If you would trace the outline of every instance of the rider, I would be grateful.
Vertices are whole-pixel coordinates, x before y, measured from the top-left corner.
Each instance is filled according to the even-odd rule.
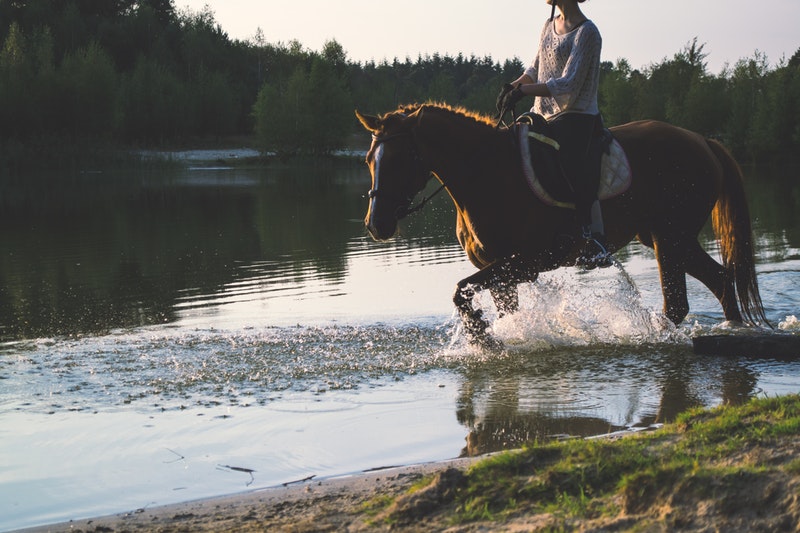
[[[541,115],[548,121],[553,135],[561,145],[559,152],[561,165],[576,195],[576,213],[586,243],[577,263],[586,268],[611,265],[611,258],[606,249],[604,228],[597,193],[600,178],[599,157],[589,157],[592,139],[602,131],[602,122],[598,105],[598,91],[602,40],[598,27],[582,13],[578,4],[586,0],[546,0],[552,7],[551,17],[544,25],[541,35],[538,53],[531,64],[520,77],[510,84],[505,84],[498,98],[498,106],[510,108],[524,96],[536,97],[531,111]],[[561,14],[555,16],[556,6]]]

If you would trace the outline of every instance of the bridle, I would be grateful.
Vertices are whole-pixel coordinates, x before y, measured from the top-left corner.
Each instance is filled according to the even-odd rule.
[[[416,170],[420,175],[424,175],[424,180],[425,184],[433,176],[433,172],[424,168],[422,160],[416,147],[413,134],[408,132],[402,132],[381,136],[373,133],[372,139],[374,148],[389,141],[400,138],[406,137],[410,138],[412,156]],[[437,190],[422,199],[417,205],[410,207],[417,193],[413,193],[407,197],[402,198],[403,202],[397,209],[395,213],[396,220],[400,220],[420,210],[435,196],[446,187],[443,183]],[[370,199],[380,196],[394,196],[396,199],[399,195],[391,194],[379,191],[377,187],[370,189],[365,196]]]

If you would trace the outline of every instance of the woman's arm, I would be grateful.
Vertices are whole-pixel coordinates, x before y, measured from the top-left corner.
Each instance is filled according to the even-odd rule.
[[[552,95],[546,84],[542,83],[536,83],[528,74],[524,74],[510,84],[513,86],[519,87],[523,94],[528,96],[547,97]]]
[[[548,87],[545,83],[524,83],[520,86],[520,90],[526,95],[538,97],[548,97],[552,95]]]

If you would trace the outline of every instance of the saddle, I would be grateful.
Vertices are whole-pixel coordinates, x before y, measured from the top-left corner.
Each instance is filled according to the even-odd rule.
[[[550,206],[575,209],[574,196],[572,189],[562,170],[558,159],[560,144],[549,133],[549,125],[541,115],[530,113],[523,114],[517,123],[523,170],[527,181],[531,189],[541,201]],[[598,148],[602,153],[599,163],[601,167],[598,200],[609,199],[625,192],[631,184],[632,174],[628,160],[621,146],[608,129],[604,128],[600,134],[591,142],[599,143]]]

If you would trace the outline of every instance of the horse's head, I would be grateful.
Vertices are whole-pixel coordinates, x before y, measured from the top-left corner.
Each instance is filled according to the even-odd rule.
[[[372,186],[368,194],[369,205],[364,224],[375,240],[388,240],[397,232],[397,223],[410,212],[410,206],[416,194],[424,188],[430,176],[429,169],[425,168],[415,143],[414,128],[418,118],[418,113],[406,114],[402,112],[395,112],[380,117],[360,114],[357,110],[356,115],[363,126],[372,133],[372,143],[366,158],[372,177]]]

